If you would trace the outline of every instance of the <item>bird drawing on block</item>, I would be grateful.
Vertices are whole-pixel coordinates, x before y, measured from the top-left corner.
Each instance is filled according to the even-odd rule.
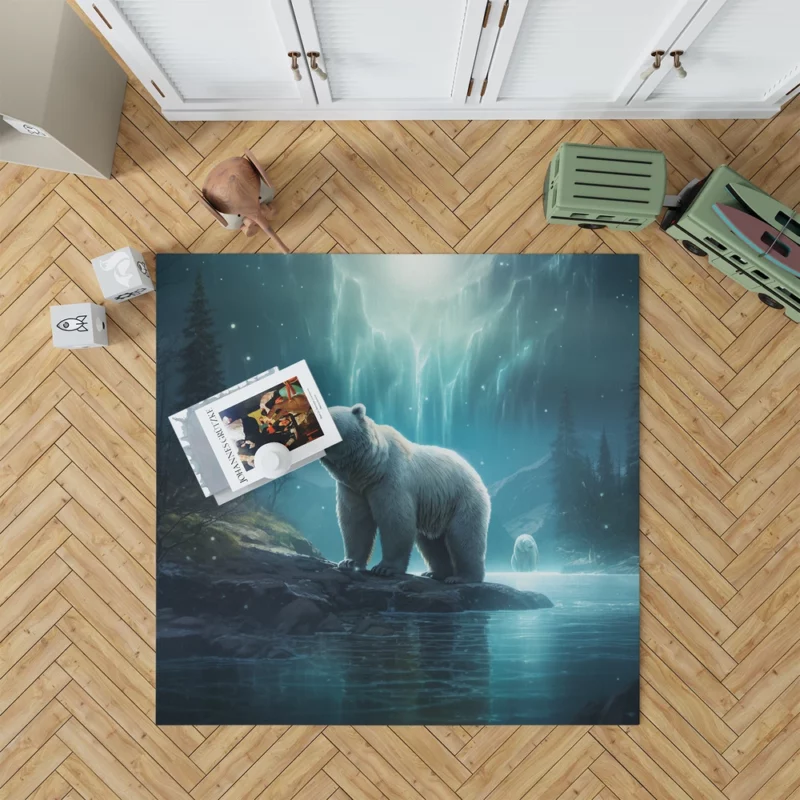
[[[288,249],[272,228],[270,222],[276,211],[269,205],[274,195],[274,191],[265,172],[251,151],[246,150],[243,156],[226,159],[212,169],[205,181],[201,195],[202,202],[220,224],[229,229],[235,229],[243,225],[247,236],[253,236],[259,228],[274,240],[281,252],[288,253]]]

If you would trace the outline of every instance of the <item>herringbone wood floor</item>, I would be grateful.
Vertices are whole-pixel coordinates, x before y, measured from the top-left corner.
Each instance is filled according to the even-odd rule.
[[[652,227],[637,235],[545,226],[540,195],[545,167],[559,141],[599,142],[664,149],[669,157],[671,190],[725,161],[788,204],[800,201],[800,101],[771,121],[587,122],[167,123],[135,80],[126,97],[112,181],[104,182],[9,165],[0,167],[0,797],[237,800],[245,798],[482,800],[630,798],[729,800],[800,798],[800,329]],[[274,251],[263,237],[232,236],[213,223],[193,194],[212,164],[251,146],[278,187],[276,229],[299,252],[633,252],[641,256],[642,586],[642,725],[628,728],[412,728],[214,727],[157,728],[154,724],[154,295],[108,307],[110,348],[69,353],[51,348],[48,305],[100,298],[88,258],[128,244],[152,252]]]

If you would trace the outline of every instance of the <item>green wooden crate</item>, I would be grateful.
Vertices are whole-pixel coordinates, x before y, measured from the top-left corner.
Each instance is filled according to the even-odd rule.
[[[661,211],[666,191],[666,160],[662,151],[630,149],[566,143],[561,145],[549,166],[544,188],[544,202],[546,217],[549,223],[572,224],[590,228],[605,227],[623,230],[640,230],[656,220]]]
[[[763,302],[774,307],[784,307],[787,317],[800,323],[800,277],[782,269],[754,251],[728,227],[712,208],[716,202],[742,209],[742,207],[726,188],[729,183],[743,184],[762,191],[728,166],[720,166],[712,171],[707,177],[677,209],[668,211],[661,223],[662,229],[669,235],[682,243],[685,248],[696,255],[707,256],[715,267],[747,289],[758,293]]]

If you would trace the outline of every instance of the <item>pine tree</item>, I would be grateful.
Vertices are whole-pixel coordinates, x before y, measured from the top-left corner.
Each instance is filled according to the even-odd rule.
[[[639,532],[639,469],[640,465],[639,442],[639,392],[638,377],[634,377],[630,385],[631,398],[628,415],[626,436],[627,440],[625,472],[621,492],[619,514],[619,530],[616,537],[620,551],[632,554],[638,552]]]
[[[176,349],[175,360],[180,381],[177,398],[169,413],[185,408],[224,389],[222,373],[219,361],[219,349],[214,335],[212,317],[205,292],[202,277],[198,273],[193,294],[187,309],[186,323],[183,330],[183,343],[174,342]],[[158,470],[159,475],[157,500],[161,509],[168,509],[174,513],[183,513],[202,502],[203,496],[198,489],[193,471],[176,437],[170,433],[159,436]],[[160,381],[165,366],[159,369]],[[170,379],[165,375],[164,382]]]
[[[616,519],[619,499],[618,484],[616,479],[615,470],[605,429],[603,429],[601,437],[595,474],[594,523],[597,533],[597,543],[596,550],[607,551],[613,547],[612,542],[616,532]]]
[[[561,546],[566,550],[589,549],[589,528],[592,510],[593,473],[590,462],[580,451],[569,398],[565,391],[559,409],[557,431],[551,446],[552,475],[554,494],[553,504],[556,515],[556,527]]]
[[[610,493],[614,486],[614,466],[606,433],[604,428],[601,436],[597,466],[597,475],[599,484],[602,491]]]
[[[201,274],[197,274],[194,290],[188,309],[188,319],[183,331],[184,342],[178,356],[178,368],[181,378],[180,389],[181,407],[186,407],[202,400],[220,391],[225,387],[219,360],[220,351],[214,333],[212,316],[208,303]]]
[[[626,424],[626,438],[625,471],[626,483],[629,479],[634,482],[634,487],[638,495],[639,449],[639,391],[638,378],[634,378],[629,388],[631,397]]]

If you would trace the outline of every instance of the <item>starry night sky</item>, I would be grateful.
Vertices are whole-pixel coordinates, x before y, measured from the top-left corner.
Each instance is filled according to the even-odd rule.
[[[380,423],[391,424],[415,442],[453,447],[472,463],[489,486],[548,453],[561,397],[567,391],[584,451],[595,458],[602,429],[606,430],[615,461],[625,452],[626,424],[638,390],[638,257],[610,255],[350,256],[308,255],[162,255],[158,257],[158,342],[160,435],[172,435],[165,417],[178,409],[177,353],[197,273],[202,277],[212,311],[225,381],[229,386],[266,369],[306,359],[329,405],[366,404],[368,414]],[[309,467],[297,473],[319,485],[327,479]]]

